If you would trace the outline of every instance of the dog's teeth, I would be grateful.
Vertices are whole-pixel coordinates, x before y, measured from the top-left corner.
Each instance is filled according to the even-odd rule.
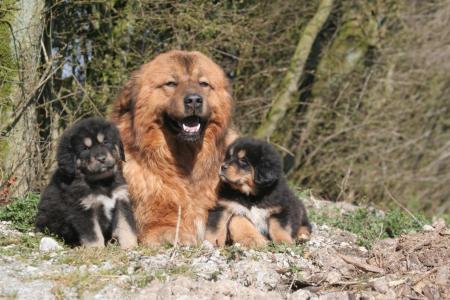
[[[200,129],[200,125],[201,127],[200,123],[194,126],[189,126],[185,124],[182,124],[183,129],[185,132],[194,133],[198,132]]]

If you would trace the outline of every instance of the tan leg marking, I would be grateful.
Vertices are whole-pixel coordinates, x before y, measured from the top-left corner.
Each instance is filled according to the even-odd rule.
[[[245,217],[241,216],[233,216],[230,221],[228,229],[232,240],[234,243],[238,243],[246,247],[261,247],[267,245],[268,241],[259,231],[252,222]]]
[[[269,234],[274,243],[292,243],[294,242],[289,231],[290,228],[286,228],[282,227],[278,220],[274,218],[270,218],[269,221]]]
[[[137,244],[137,237],[136,235],[126,220],[126,219],[122,212],[118,208],[117,213],[117,225],[115,229],[114,227],[113,237],[117,238],[122,249],[129,249],[133,248],[138,245]]]
[[[225,246],[227,235],[227,225],[232,215],[229,211],[223,211],[221,218],[218,223],[216,231],[212,231],[212,230],[208,228],[205,235],[205,240],[209,241],[211,243],[216,246]]]

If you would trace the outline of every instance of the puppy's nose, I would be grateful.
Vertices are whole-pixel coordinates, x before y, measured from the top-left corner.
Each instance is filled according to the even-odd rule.
[[[95,157],[97,161],[98,161],[102,163],[104,163],[106,160],[106,155],[104,154],[97,154]]]
[[[198,94],[189,94],[185,96],[184,101],[184,102],[186,109],[190,109],[194,111],[198,111],[201,109],[203,101],[203,98]]]

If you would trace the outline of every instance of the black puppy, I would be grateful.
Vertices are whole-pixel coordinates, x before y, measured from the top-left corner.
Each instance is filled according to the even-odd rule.
[[[37,231],[48,231],[59,236],[68,244],[73,246],[104,247],[107,242],[113,238],[117,239],[122,248],[130,248],[137,245],[136,228],[135,220],[131,209],[127,186],[121,171],[121,161],[124,161],[124,151],[117,128],[112,124],[100,118],[89,118],[78,122],[71,128],[65,131],[61,139],[57,152],[57,159],[58,167],[49,184],[41,195],[36,221]]]
[[[220,174],[221,184],[219,188],[219,201],[217,206],[209,212],[206,239],[217,245],[224,245],[227,241],[238,242],[247,246],[262,246],[267,238],[275,242],[281,242],[292,243],[297,240],[306,240],[310,238],[311,228],[304,205],[289,188],[283,174],[281,158],[273,146],[268,143],[259,140],[248,138],[238,138],[227,150],[225,160],[221,167]],[[236,216],[240,218],[239,222],[233,222]]]

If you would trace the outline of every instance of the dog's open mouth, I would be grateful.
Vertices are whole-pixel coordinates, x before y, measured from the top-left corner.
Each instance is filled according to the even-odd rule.
[[[178,126],[181,127],[182,131],[186,134],[196,134],[200,133],[201,125],[200,118],[194,116],[183,119],[182,121],[178,121]]]
[[[197,141],[201,136],[205,126],[206,121],[197,116],[191,116],[184,118],[181,120],[175,120],[166,115],[165,122],[171,130],[175,132],[178,136],[184,140],[189,141]]]

